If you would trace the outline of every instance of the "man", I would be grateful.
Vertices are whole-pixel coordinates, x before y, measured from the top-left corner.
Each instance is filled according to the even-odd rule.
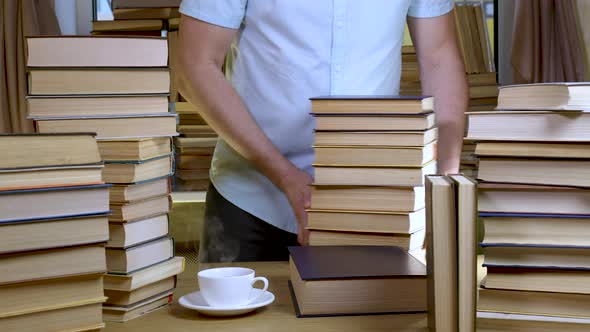
[[[434,95],[439,131],[438,173],[453,173],[458,171],[464,126],[467,92],[463,64],[457,47],[452,9],[454,1],[446,0],[184,0],[180,8],[181,20],[179,57],[182,95],[202,110],[202,116],[221,138],[217,144],[211,170],[212,185],[207,195],[205,224],[200,255],[202,262],[229,261],[284,260],[288,257],[286,246],[307,242],[305,208],[309,206],[313,155],[312,145],[314,122],[310,114],[310,97],[322,95],[398,95],[401,63],[401,48],[406,17],[419,59],[424,95]],[[226,53],[235,37],[238,44],[238,54],[234,64],[231,83],[224,78],[221,69]]]

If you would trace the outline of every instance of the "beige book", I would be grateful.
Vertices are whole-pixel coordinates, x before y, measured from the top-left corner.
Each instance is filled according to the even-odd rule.
[[[315,164],[319,166],[322,165],[333,166],[337,165],[348,166],[362,166],[395,167],[399,166],[408,167],[420,167],[435,159],[436,153],[436,143],[432,142],[422,147],[370,147],[336,146],[327,147],[319,146],[314,146],[315,158]]]
[[[470,86],[468,91],[469,93],[469,97],[474,99],[481,98],[489,98],[498,96],[498,87],[495,83],[494,85],[480,86]]]
[[[164,261],[174,256],[174,244],[172,239],[168,237],[161,238],[125,249],[113,248],[106,248],[107,270],[112,273],[129,273]]]
[[[363,185],[386,186],[419,186],[424,184],[424,175],[433,174],[436,172],[436,162],[432,161],[421,168],[403,167],[390,168],[386,167],[333,167],[319,166],[315,167],[315,183],[321,185]]]
[[[343,206],[350,210],[367,211],[416,211],[424,207],[424,186],[408,187],[357,186],[335,186],[313,185],[311,191],[311,208],[315,209],[336,210],[341,209]]]
[[[110,239],[107,244],[107,247],[120,248],[124,248],[165,236],[167,235],[169,230],[168,215],[163,213],[162,215],[125,223],[110,223],[109,226]]]
[[[68,277],[4,285],[0,286],[0,295],[3,301],[0,304],[0,320],[7,317],[63,308],[95,303],[104,299],[103,288],[103,274],[91,274]]]
[[[493,85],[497,85],[496,77],[497,73],[495,72],[481,72],[483,73],[478,73],[466,74],[468,83],[469,86],[480,86]]]
[[[479,291],[478,311],[538,315],[567,317],[590,318],[590,294],[577,294],[542,292],[518,291],[491,289],[481,288]]]
[[[307,209],[308,217],[307,229],[338,231],[366,233],[390,233],[411,234],[425,228],[425,213],[424,208],[415,212],[406,213],[362,211]]]
[[[428,292],[428,325],[431,330],[451,332],[458,331],[458,296],[457,245],[457,215],[454,182],[445,176],[426,176],[426,246],[427,270],[428,280],[427,284]]]
[[[70,118],[46,120],[46,119],[36,121],[37,130],[41,133],[89,132],[97,132],[96,139],[115,139],[142,138],[162,136],[173,136],[177,135],[176,128],[176,115],[172,113],[163,113],[161,114],[152,114],[144,116],[132,116],[105,118]]]
[[[437,132],[437,128],[432,128],[424,131],[382,131],[370,132],[366,131],[348,132],[335,132],[327,131],[321,132],[319,131],[314,133],[314,146],[340,146],[344,145],[349,146],[423,146],[436,140]]]
[[[124,222],[140,220],[150,216],[158,215],[166,213],[170,210],[170,197],[168,193],[164,195],[152,198],[120,204],[111,204],[110,207],[112,212],[109,216],[109,221],[114,222]]]
[[[109,238],[108,220],[106,215],[46,220],[31,222],[2,223],[0,227],[0,254],[13,253],[23,251],[46,249],[96,243],[102,242],[106,242]]]
[[[590,186],[590,161],[586,160],[533,159],[509,159],[481,157],[479,163],[478,178],[484,181],[495,182],[547,185],[566,186],[575,186],[586,187]]]
[[[154,93],[169,93],[170,79],[168,69],[133,69],[129,70],[119,69],[99,69],[95,70],[87,69],[37,69],[29,70],[28,83],[29,88],[28,93],[32,95],[78,95],[123,94]]]
[[[163,19],[178,18],[180,15],[178,8],[123,8],[119,9],[113,9],[114,20],[122,20],[145,19]]]
[[[104,288],[107,290],[113,290],[129,292],[140,288],[171,276],[177,275],[183,272],[185,267],[185,257],[177,256],[170,259],[141,270],[124,275],[118,274],[106,274],[104,277]]]
[[[585,248],[567,247],[563,248],[523,246],[483,246],[484,260],[484,266],[501,267],[505,266],[520,267],[546,268],[563,269],[581,269],[586,270],[590,269],[590,250]]]
[[[357,115],[362,114],[414,114],[426,112],[433,110],[434,98],[430,97],[398,97],[394,96],[390,97],[352,96],[329,96],[325,97],[311,98],[312,109],[312,113],[317,114],[353,114]]]
[[[103,306],[103,318],[105,321],[118,322],[125,322],[135,318],[137,318],[150,313],[156,310],[163,308],[172,302],[173,290],[170,291],[155,297],[147,299],[131,306],[126,307],[116,306]]]
[[[105,305],[112,306],[128,306],[165,292],[175,288],[176,284],[176,276],[172,276],[161,280],[129,292],[125,291],[109,290],[105,290],[105,296],[108,298]]]
[[[356,116],[346,115],[348,116],[333,115],[315,116],[316,124],[316,130],[337,131],[367,131],[371,130],[380,131],[398,130],[413,131],[425,130],[434,127],[435,123],[435,117],[434,113],[428,113],[423,115],[404,115],[396,116],[392,115],[370,116]]]
[[[0,330],[5,331],[29,331],[42,332],[65,331],[72,332],[96,330],[104,327],[102,316],[102,304],[104,297],[94,303],[45,311],[38,312],[22,315],[8,317],[0,320]]]
[[[163,21],[155,19],[144,19],[142,20],[125,20],[103,21],[92,21],[92,31],[95,32],[122,31],[140,31],[163,30]]]
[[[477,298],[476,290],[477,286],[477,204],[477,183],[471,179],[463,175],[450,175],[449,178],[454,181],[456,192],[457,246],[458,310],[458,331],[474,331],[475,327],[475,322]]]
[[[590,294],[590,286],[587,281],[590,276],[590,272],[582,270],[569,270],[534,268],[502,267],[487,267],[487,273],[482,283],[482,287],[489,289],[499,289],[529,291],[550,292],[584,294]]]
[[[410,251],[420,247],[423,243],[425,233],[423,229],[410,234],[394,234],[372,233],[347,232],[335,231],[310,230],[309,234],[309,244],[313,246],[318,245],[372,245],[397,246],[406,251]]]
[[[28,113],[28,117],[33,118],[56,117],[89,116],[123,115],[134,114],[155,114],[168,112],[168,99],[166,95],[162,94],[160,95],[130,96],[118,96],[114,95],[104,96],[53,96],[49,97],[41,96],[29,96],[26,100]]]
[[[177,167],[180,169],[206,169],[210,168],[212,160],[212,155],[181,155],[177,158]]]
[[[5,190],[56,187],[88,185],[95,184],[103,184],[102,175],[103,165],[90,165],[88,166],[73,166],[51,167],[23,169],[16,171],[6,171],[0,170],[0,189]]]
[[[110,162],[106,164],[103,173],[103,180],[109,183],[133,183],[166,176],[171,174],[172,170],[171,166],[172,162],[170,156],[166,156],[162,157],[158,157],[134,163],[135,162]]]
[[[4,134],[0,135],[0,154],[2,157],[0,160],[0,170],[5,169],[25,168],[59,166],[68,166],[100,163],[101,159],[94,135],[91,133],[65,133],[63,134]]]
[[[544,331],[549,332],[553,331],[568,332],[586,332],[590,327],[590,319],[578,318],[529,315],[500,313],[492,312],[477,312],[477,332],[484,332],[512,331],[517,332],[535,332]]]
[[[590,84],[586,82],[573,83],[569,82],[558,82],[554,83],[546,83],[513,85],[509,85],[501,87],[498,101],[498,109],[542,110],[547,110],[551,109],[560,110],[582,110],[587,108],[590,104],[590,99],[588,95]]]
[[[544,143],[522,142],[482,142],[477,144],[475,153],[480,156],[501,157],[521,157],[532,158],[530,157],[547,158],[576,159],[583,158],[590,159],[590,144],[586,143]]]
[[[172,152],[170,137],[156,137],[154,138],[148,138],[132,140],[121,140],[111,141],[107,140],[99,141],[98,145],[102,158],[106,161],[146,160],[169,154]]]
[[[0,284],[4,284],[20,282],[40,280],[73,275],[98,273],[106,271],[105,252],[104,246],[99,245],[87,245],[74,247],[18,253],[5,255],[0,256]],[[31,270],[31,266],[36,267]]]
[[[32,67],[166,67],[168,63],[167,41],[163,38],[146,37],[68,36],[40,36],[26,38],[28,53],[27,66]],[[53,52],[46,52],[49,48]]]
[[[170,192],[170,181],[169,177],[164,177],[147,180],[141,183],[129,184],[115,184],[110,187],[110,203],[125,203],[133,201],[138,201],[152,197],[164,195]]]

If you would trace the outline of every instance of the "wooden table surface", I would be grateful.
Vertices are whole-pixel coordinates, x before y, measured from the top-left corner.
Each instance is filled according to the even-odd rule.
[[[231,266],[239,266],[248,267],[256,270],[257,276],[266,276],[269,280],[269,290],[277,297],[273,303],[266,307],[245,315],[236,317],[210,317],[202,315],[195,311],[181,307],[177,301],[180,296],[197,290],[197,271],[206,268],[224,266],[228,264],[187,264],[184,273],[179,276],[174,302],[170,306],[125,323],[107,323],[105,332],[133,331],[152,332],[181,332],[185,331],[198,332],[222,332],[226,331],[239,332],[309,332],[316,331],[327,332],[368,331],[372,332],[387,331],[427,331],[427,319],[425,314],[383,315],[311,318],[296,318],[288,288],[289,270],[287,262],[257,262],[253,263],[232,263]]]

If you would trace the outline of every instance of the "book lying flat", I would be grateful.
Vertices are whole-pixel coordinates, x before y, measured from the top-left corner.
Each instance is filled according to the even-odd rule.
[[[163,214],[157,216],[126,223],[109,223],[109,230],[110,238],[107,244],[107,247],[118,248],[125,248],[166,236],[169,230],[168,216],[167,214]]]
[[[128,95],[122,96],[112,95],[92,96],[88,95],[84,96],[53,96],[49,97],[37,96],[27,96],[26,100],[28,113],[28,117],[32,119],[48,117],[94,116],[134,114],[154,114],[168,112],[168,96],[165,94],[156,94],[152,95]]]
[[[149,138],[129,140],[119,140],[113,141],[107,140],[99,141],[98,144],[99,150],[103,160],[108,161],[144,160],[146,160],[170,154],[172,151],[171,141],[169,137],[156,137],[154,138]]]
[[[482,287],[489,289],[498,289],[567,293],[586,294],[590,294],[590,285],[587,281],[590,276],[590,271],[576,270],[563,270],[536,268],[525,268],[503,267],[492,266],[494,267],[487,267],[487,272],[486,276],[482,282]]]
[[[120,322],[125,322],[142,316],[164,307],[173,302],[173,288],[163,293],[131,305],[127,306],[113,306],[107,305],[103,306],[103,318],[105,321]]]
[[[479,156],[500,157],[512,157],[535,158],[550,158],[573,159],[590,158],[590,144],[586,143],[551,143],[529,142],[479,142],[474,153]]]
[[[361,96],[355,96],[351,95],[345,96],[338,96],[322,96],[311,98],[312,110],[313,114],[417,114],[432,111],[434,100],[432,97],[422,96],[377,96],[373,95]]]
[[[113,184],[110,188],[110,203],[125,203],[133,201],[138,201],[153,197],[164,195],[170,193],[170,177],[165,176],[163,177],[159,177],[138,182],[131,184]]]
[[[14,253],[0,256],[0,284],[4,284],[47,279],[75,275],[101,273],[106,271],[105,252],[104,246],[98,245],[88,245],[46,250]],[[31,270],[31,266],[36,267]]]
[[[326,147],[318,146],[314,146],[315,160],[315,165],[335,166],[339,165],[346,166],[365,166],[388,167],[395,167],[399,166],[408,167],[420,167],[435,159],[436,153],[436,142],[427,144],[423,147],[370,147],[336,146]]]
[[[496,245],[489,243],[483,245],[484,261],[483,265],[486,267],[517,267],[540,268],[556,269],[575,270],[590,270],[590,248],[586,247],[556,247],[542,246],[520,245]]]
[[[184,155],[180,154],[176,160],[176,164],[178,169],[203,169],[210,168],[212,161],[212,155]]]
[[[180,7],[181,0],[112,0],[112,9],[137,8],[157,8],[176,7]]]
[[[45,118],[35,122],[37,131],[41,133],[85,132],[96,132],[96,139],[116,139],[139,138],[170,136],[176,136],[176,114],[172,113],[161,113],[159,114],[128,115],[115,117],[76,117],[49,119]]]
[[[44,219],[25,222],[10,222],[0,223],[0,254],[55,248],[106,242],[109,238],[108,219],[106,213],[101,213],[94,215],[78,216],[59,219]]]
[[[400,233],[396,234],[392,233],[388,234],[378,233],[332,231],[316,230],[309,230],[309,244],[312,246],[339,245],[352,245],[350,246],[360,245],[397,246],[406,251],[414,250],[421,247],[424,241],[425,233],[423,229],[410,234],[406,234]]]
[[[590,190],[567,187],[532,185],[520,185],[500,183],[487,183],[483,182],[478,187],[478,195],[479,211],[486,212],[537,213],[556,214],[567,214],[590,215],[590,204],[585,203],[590,201]]]
[[[138,201],[120,204],[116,203],[111,203],[110,208],[111,206],[112,213],[109,217],[109,221],[118,223],[136,221],[144,219],[150,216],[165,214],[169,212],[170,208],[170,197],[168,193],[159,196]]]
[[[350,210],[367,211],[404,211],[404,212],[421,210],[424,206],[424,186],[408,187],[357,186],[327,186],[313,184],[311,191],[311,209],[339,210],[343,206]]]
[[[99,164],[50,167],[32,168],[26,168],[14,170],[0,170],[0,191],[11,190],[75,186],[105,184],[102,180],[102,171],[105,166],[101,163]]]
[[[319,146],[339,146],[343,145],[352,146],[423,146],[436,140],[437,136],[437,128],[433,128],[422,131],[351,131],[346,132],[330,131],[315,131],[314,136],[314,145]]]
[[[147,180],[166,176],[172,173],[172,159],[171,154],[143,160],[108,161],[105,165],[103,173],[103,178],[105,182],[122,184],[129,183],[135,183]]]
[[[108,306],[129,306],[152,297],[166,292],[176,287],[176,276],[171,276],[132,291],[105,290],[105,296],[109,299],[104,303]]]
[[[477,312],[477,331],[482,332],[512,331],[527,332],[550,331],[585,332],[590,328],[590,319],[565,317],[557,317],[533,315],[514,314],[491,312]]]
[[[104,296],[94,303],[37,312],[23,315],[13,316],[2,319],[2,327],[3,331],[69,331],[76,332],[96,330],[104,328],[102,313],[102,304]]]
[[[37,312],[95,303],[104,300],[103,287],[103,279],[102,274],[90,274],[88,275],[82,275],[29,282],[10,284],[0,286],[0,296],[4,300],[0,302],[0,319],[12,316],[21,315]]]
[[[8,190],[0,191],[0,210],[2,213],[0,216],[0,225],[5,223],[30,221],[40,219],[50,219],[89,215],[105,214],[109,213],[109,184],[98,184],[96,185],[41,188],[34,189]]]
[[[408,213],[398,212],[353,211],[347,210],[331,210],[307,209],[308,217],[307,229],[338,231],[366,233],[390,233],[411,234],[425,228],[425,210],[421,209],[417,211]]]
[[[372,314],[384,313],[421,312],[426,311],[426,274],[425,267],[413,257],[396,247],[366,246],[336,246],[320,247],[307,246],[289,248],[291,256],[290,263],[292,295],[297,317]]]
[[[38,36],[26,38],[28,52],[27,61],[27,67],[166,67],[168,63],[168,53],[166,38],[145,37],[84,36]],[[46,52],[49,48],[53,52]]]
[[[92,21],[92,32],[121,32],[144,31],[151,31],[156,30],[158,31],[164,28],[162,20],[152,19],[146,19],[142,20],[124,20],[102,21]]]
[[[124,275],[107,273],[104,277],[104,286],[105,290],[114,290],[130,292],[168,277],[180,274],[184,271],[185,265],[185,257],[177,256],[146,268]]]
[[[115,20],[122,20],[145,19],[161,19],[180,18],[179,8],[122,8],[120,9],[113,9],[113,15]]]
[[[588,95],[590,91],[590,84],[583,82],[563,82],[559,83],[544,83],[530,84],[510,85],[499,87],[498,109],[549,110],[550,109],[561,110],[581,110],[590,109],[590,99]]]
[[[107,269],[109,273],[127,274],[167,260],[174,256],[174,244],[172,238],[165,237],[124,249],[118,248],[106,248],[107,265]]]
[[[417,131],[431,129],[435,124],[435,117],[434,113],[425,113],[420,115],[411,115],[407,114],[393,115],[381,115],[377,116],[345,114],[347,115],[328,114],[318,115],[314,114],[316,122],[316,130],[321,131],[386,131],[390,130]]]
[[[102,160],[95,139],[95,134],[91,133],[65,133],[61,134],[0,134],[0,154],[3,156],[0,160],[0,170],[7,170],[40,167],[82,165],[99,164]]]
[[[412,167],[398,167],[394,168],[388,167],[349,167],[327,166],[319,166],[315,167],[315,183],[321,185],[347,185],[402,186],[420,186],[424,184],[424,176],[430,174],[436,173],[437,162],[433,161],[420,168]]]

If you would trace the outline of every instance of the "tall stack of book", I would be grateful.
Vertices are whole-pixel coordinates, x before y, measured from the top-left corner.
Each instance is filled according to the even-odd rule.
[[[419,97],[331,96],[312,98],[312,109],[317,125],[314,139],[315,161],[315,182],[312,189],[311,208],[308,212],[308,224],[311,245],[397,245],[407,251],[420,251],[423,243],[425,218],[424,203],[424,175],[436,172],[435,152],[436,148],[436,136],[432,98]]]
[[[104,181],[113,185],[110,190],[109,240],[106,251],[107,269],[110,274],[130,274],[153,265],[162,264],[174,256],[173,240],[168,236],[169,178],[172,172],[171,137],[176,135],[176,114],[168,112],[169,76],[167,66],[167,44],[165,38],[133,37],[80,36],[76,37],[36,37],[27,39],[28,48],[29,94],[28,100],[29,116],[34,119],[37,132],[44,133],[95,132],[100,153],[106,164],[101,175]],[[135,316],[129,313],[145,313],[156,304],[170,301],[175,281],[157,281],[140,289],[109,297],[105,305],[104,318],[110,320],[124,320]]]
[[[198,109],[188,102],[175,102],[175,109],[179,118],[179,127],[180,137],[175,139],[176,155],[176,173],[174,185],[175,190],[187,191],[202,190],[206,190],[209,184],[209,172],[214,148],[217,141],[217,134],[210,128],[199,114]]]
[[[0,260],[0,331],[83,331],[98,330],[104,327],[102,315],[102,305],[105,300],[103,292],[103,275],[106,270],[105,251],[104,245],[108,238],[109,186],[101,180],[102,162],[94,134],[77,134],[13,135],[0,135]]]
[[[482,244],[487,275],[479,291],[479,328],[483,331],[496,331],[510,325],[518,327],[520,331],[554,330],[559,331],[585,331],[590,329],[590,263],[590,160],[590,113],[581,111],[590,107],[588,97],[590,84],[553,83],[503,87],[500,91],[498,112],[470,113],[469,137],[482,141],[476,146],[476,153],[480,159],[479,178],[482,182],[479,193],[479,208],[485,231]]]

